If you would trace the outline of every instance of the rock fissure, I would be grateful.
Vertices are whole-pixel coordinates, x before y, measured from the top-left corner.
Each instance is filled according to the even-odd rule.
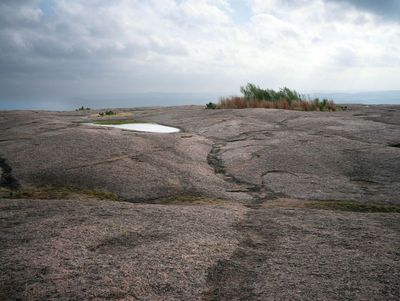
[[[66,170],[71,170],[89,167],[99,165],[116,162],[117,161],[125,159],[131,159],[136,161],[139,162],[143,161],[140,157],[140,156],[129,154],[127,155],[125,155],[113,157],[106,159],[97,161],[89,162],[88,163],[75,166],[68,169]]]
[[[233,190],[250,192],[253,198],[255,197],[253,194],[254,192],[259,191],[258,185],[251,184],[243,181],[230,174],[227,173],[223,161],[221,157],[221,153],[223,152],[222,148],[228,144],[225,142],[218,142],[213,144],[210,152],[207,157],[208,164],[213,168],[215,173],[221,175],[225,181],[239,185],[241,187]],[[245,186],[245,188],[242,187]],[[229,190],[232,191],[232,189]]]
[[[245,192],[252,196],[252,200],[250,203],[246,203],[245,206],[253,209],[258,208],[263,201],[269,199],[274,199],[285,196],[281,193],[277,193],[267,188],[263,181],[263,177],[267,174],[271,172],[282,172],[291,173],[284,171],[268,171],[260,175],[260,179],[259,184],[255,184],[244,181],[238,178],[231,174],[227,173],[223,160],[221,156],[224,151],[223,148],[227,146],[230,141],[220,141],[214,143],[207,157],[208,164],[213,168],[215,173],[220,175],[226,181],[240,186],[240,187],[233,189],[228,190],[231,192]]]

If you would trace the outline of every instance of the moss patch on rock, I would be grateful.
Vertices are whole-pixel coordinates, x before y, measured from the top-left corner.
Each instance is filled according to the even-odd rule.
[[[195,205],[202,204],[213,205],[220,204],[224,202],[224,200],[215,198],[211,198],[200,196],[180,195],[176,195],[178,196],[173,196],[161,198],[153,199],[145,202],[147,203],[154,204],[175,205]]]
[[[12,189],[0,187],[0,198],[21,199],[69,199],[73,198],[80,199],[94,199],[105,200],[118,201],[121,199],[113,193],[101,190],[93,189],[83,189],[72,187],[62,187],[46,186],[44,187],[21,187],[17,189]]]
[[[398,205],[374,204],[360,203],[352,201],[305,201],[305,207],[308,208],[318,209],[335,210],[347,211],[356,212],[372,212],[393,213],[400,213],[400,206]]]
[[[353,201],[329,201],[307,200],[303,200],[286,198],[282,198],[269,201],[265,201],[262,206],[265,208],[295,208],[310,209],[333,210],[342,211],[372,213],[376,212],[387,213],[400,213],[400,205],[388,204],[364,203]]]

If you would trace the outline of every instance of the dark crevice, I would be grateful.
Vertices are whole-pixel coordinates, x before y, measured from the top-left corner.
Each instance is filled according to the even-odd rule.
[[[4,187],[8,188],[15,189],[19,187],[19,184],[17,180],[13,177],[12,173],[12,169],[8,163],[7,163],[6,159],[0,156],[0,167],[1,171],[0,180],[0,187]]]
[[[396,143],[392,144],[390,144],[387,146],[398,148],[400,148],[400,143]]]
[[[131,250],[136,247],[148,243],[154,243],[154,241],[168,240],[168,234],[162,233],[153,233],[144,235],[138,232],[126,232],[128,233],[123,233],[119,235],[106,238],[94,245],[89,246],[88,249],[93,252],[104,253],[112,253],[116,249],[121,248],[125,248]]]
[[[261,177],[263,177],[271,173],[284,173],[293,175],[297,177],[299,177],[298,175],[292,172],[287,171],[283,170],[270,170],[265,172],[264,172]]]
[[[233,176],[226,173],[226,170],[220,155],[221,155],[222,148],[226,145],[226,141],[222,143],[217,143],[213,144],[212,148],[207,157],[208,164],[213,168],[215,173],[222,175],[224,180],[227,182],[233,183],[241,186],[240,189],[243,190],[243,189],[249,192],[255,192],[261,189],[256,185],[242,181]],[[242,187],[245,186],[245,189]]]
[[[224,165],[223,161],[221,157],[222,149],[226,146],[229,141],[225,141],[221,142],[213,143],[212,148],[207,157],[208,164],[213,168],[215,173],[221,175],[226,182],[233,183],[240,186],[237,191],[247,192],[248,194],[252,196],[252,201],[245,204],[245,206],[254,209],[258,208],[263,201],[267,199],[274,199],[286,196],[281,193],[277,193],[267,188],[264,184],[262,178],[265,174],[262,175],[260,179],[261,183],[259,184],[250,183],[241,180],[237,178],[232,175],[226,173],[226,169]]]
[[[207,161],[210,166],[213,167],[215,173],[217,174],[221,174],[225,175],[225,168],[219,155],[220,151],[221,153],[221,148],[227,144],[224,143],[216,143],[212,145],[212,148],[207,157]]]

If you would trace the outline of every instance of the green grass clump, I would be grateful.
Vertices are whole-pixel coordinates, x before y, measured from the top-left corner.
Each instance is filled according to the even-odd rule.
[[[263,89],[249,82],[247,85],[241,87],[241,92],[244,96],[236,96],[225,98],[221,98],[218,104],[214,108],[225,109],[261,108],[269,108],[282,109],[306,111],[335,111],[341,109],[331,100],[326,99],[320,100],[319,98],[311,99],[299,93],[295,90],[290,89],[286,87],[282,88],[277,91],[270,89]],[[209,108],[210,103],[206,107]]]
[[[94,189],[83,189],[72,187],[62,187],[47,186],[43,187],[21,187],[17,189],[11,189],[0,187],[0,198],[23,199],[71,199],[78,198],[106,200],[118,201],[120,200],[118,196],[110,192]]]
[[[210,103],[206,104],[206,108],[209,109],[216,109],[217,108],[217,104],[216,104],[212,102],[208,102]]]
[[[286,99],[290,103],[294,101],[302,99],[302,96],[296,91],[290,89],[286,87],[282,88],[277,91],[270,89],[263,89],[249,82],[246,86],[242,86],[240,89],[245,98],[249,99],[269,101],[278,101],[282,99]]]
[[[111,110],[107,110],[109,111],[101,112],[98,114],[100,117],[108,116],[117,115],[117,113]]]
[[[129,119],[121,120],[116,119],[112,120],[98,120],[93,122],[94,124],[103,125],[120,125],[124,124],[139,123],[143,123],[145,122],[141,122],[134,120]]]
[[[304,205],[308,208],[315,209],[338,210],[344,211],[359,212],[367,212],[365,213],[371,212],[394,213],[400,213],[400,206],[398,205],[371,204],[365,204],[352,201],[307,201]]]

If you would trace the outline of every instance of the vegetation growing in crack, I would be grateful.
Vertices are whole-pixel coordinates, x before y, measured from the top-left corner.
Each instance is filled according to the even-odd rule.
[[[62,187],[47,186],[43,187],[20,187],[16,189],[12,189],[4,187],[0,187],[0,197],[4,198],[19,199],[69,199],[74,198],[83,199],[93,199],[106,200],[119,201],[120,199],[117,195],[103,190],[91,189],[81,189],[73,187]]]
[[[338,106],[331,100],[325,99],[321,100],[317,98],[312,99],[293,90],[286,87],[280,89],[276,91],[272,89],[263,89],[249,82],[247,85],[241,87],[241,92],[244,96],[237,96],[221,98],[218,104],[211,103],[207,104],[207,109],[233,109],[256,108],[268,108],[283,109],[305,111],[333,111],[342,110],[342,108]]]
[[[182,205],[209,204],[207,205],[220,204],[224,201],[222,199],[203,197],[203,196],[181,195],[176,195],[178,196],[173,196],[161,198],[154,199],[152,200],[146,201],[146,203],[155,204],[172,205],[177,204]]]
[[[371,212],[394,213],[400,213],[400,206],[398,205],[371,204],[364,204],[353,201],[309,201],[305,203],[305,207],[315,209],[338,210],[344,211],[359,212],[367,212],[365,213]]]
[[[400,213],[400,205],[388,204],[361,203],[354,201],[326,201],[306,200],[290,199],[282,198],[272,201],[264,202],[263,207],[268,208],[302,208],[313,209],[347,211],[351,212],[370,213]]]

